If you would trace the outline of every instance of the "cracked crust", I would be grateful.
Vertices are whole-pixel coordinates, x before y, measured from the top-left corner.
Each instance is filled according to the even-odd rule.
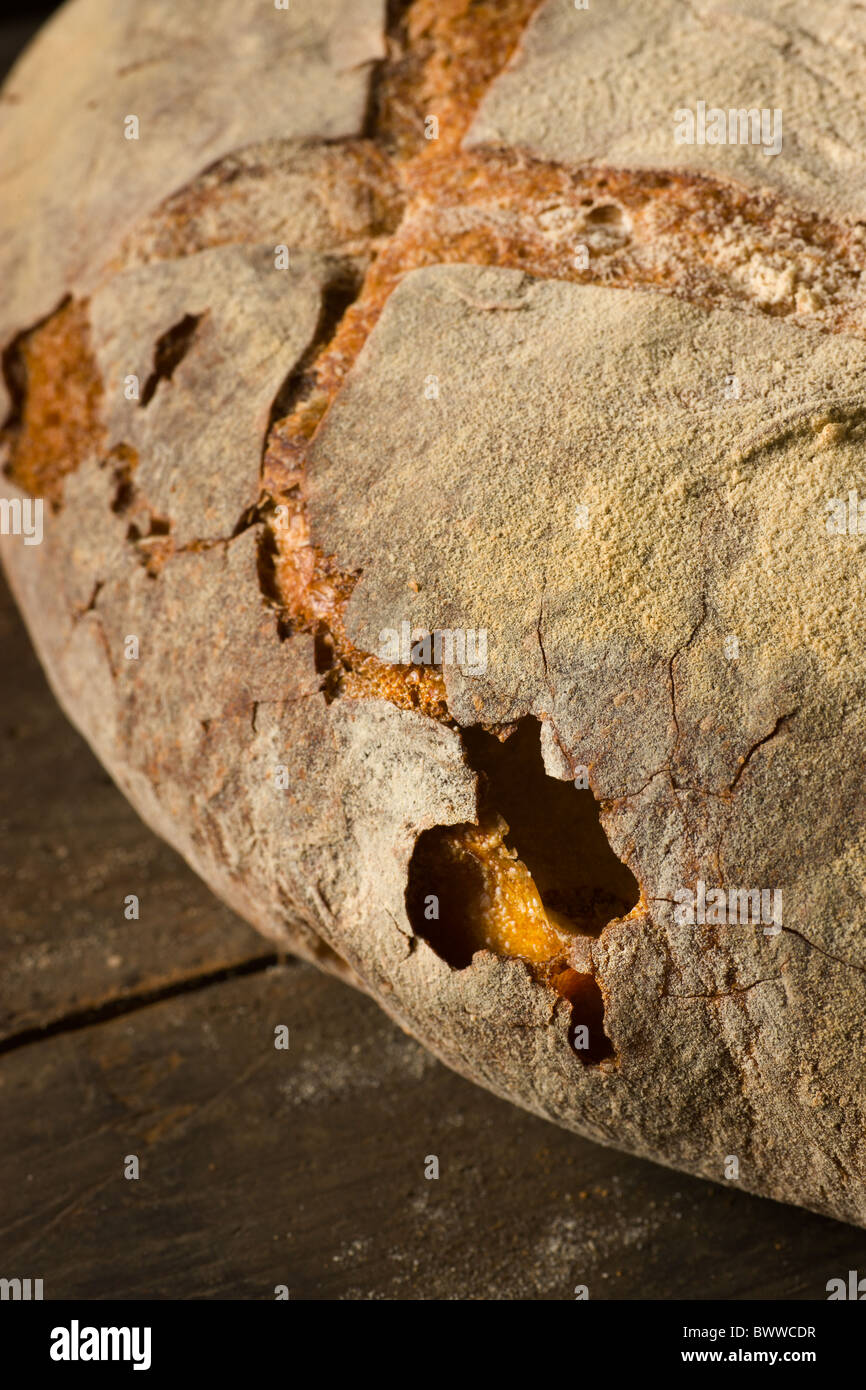
[[[863,537],[827,535],[825,506],[861,477],[866,418],[862,227],[854,221],[860,181],[828,140],[798,143],[806,156],[754,178],[736,151],[660,155],[619,126],[629,101],[623,82],[622,5],[601,16],[567,6],[529,3],[392,6],[387,37],[379,4],[296,6],[277,46],[245,6],[216,14],[204,39],[190,6],[153,7],[174,34],[193,27],[220,86],[245,93],[212,128],[186,101],[186,68],[156,51],[132,4],[106,35],[94,108],[83,110],[80,75],[57,84],[57,54],[104,15],[101,0],[75,0],[17,68],[6,90],[0,163],[29,213],[5,242],[3,270],[16,286],[3,307],[10,483],[54,500],[41,547],[3,538],[4,562],[57,695],[133,803],[229,903],[272,938],[351,978],[449,1064],[502,1095],[591,1137],[719,1181],[736,1153],[744,1187],[866,1225],[862,1090],[865,820],[861,768],[866,712],[859,617]],[[542,945],[514,952],[515,912],[492,945],[456,966],[426,940],[406,892],[420,836],[488,855],[475,831],[488,785],[468,754],[467,727],[482,725],[505,742],[535,727],[548,781],[587,776],[610,847],[640,887],[599,929],[547,934],[549,884],[513,873]],[[676,921],[674,894],[697,881],[783,889],[782,931]],[[406,621],[417,628],[487,629],[486,672],[386,664],[379,634]],[[724,44],[771,52],[775,91],[797,94],[816,19],[781,37],[781,5],[762,26],[727,4]],[[711,59],[700,5],[665,13],[627,60],[635,83],[658,69],[663,103],[682,23],[697,84]],[[100,122],[117,89],[171,114],[134,171],[125,150],[109,152]],[[858,7],[841,5],[820,118],[847,119],[844,53],[865,41]],[[47,90],[56,134],[47,163],[9,157]],[[587,22],[608,54],[591,66],[612,113],[602,140],[584,102]],[[328,107],[318,112],[274,76],[284,62],[330,77]],[[574,1026],[599,1015],[604,1043],[576,1056]],[[438,112],[443,142],[424,144],[418,120]],[[290,273],[274,269],[275,243],[290,246]],[[130,374],[143,386],[138,402],[123,397]],[[121,43],[124,73],[103,58]]]

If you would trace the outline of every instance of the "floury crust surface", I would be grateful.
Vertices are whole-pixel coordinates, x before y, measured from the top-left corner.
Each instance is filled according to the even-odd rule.
[[[280,54],[249,36],[234,86],[232,123],[194,145],[202,113],[185,110],[186,75],[152,48],[161,23],[200,28],[199,8],[151,6],[146,28],[129,6],[116,68],[100,57],[102,5],[84,0],[64,11],[11,78],[0,150],[17,188],[17,223],[3,232],[5,345],[68,294],[87,297],[91,348],[103,384],[102,439],[66,478],[40,547],[4,537],[4,562],[59,700],[148,823],[173,843],[221,896],[269,936],[358,982],[451,1066],[528,1108],[591,1137],[719,1181],[736,1154],[743,1188],[866,1225],[862,1067],[864,1000],[864,681],[859,613],[865,537],[827,534],[825,504],[862,480],[866,346],[861,337],[651,293],[537,279],[503,267],[434,266],[407,274],[391,297],[309,450],[307,507],[316,546],[360,577],[345,615],[356,648],[376,652],[380,630],[400,626],[488,629],[488,672],[476,678],[445,668],[450,715],[460,726],[538,717],[550,776],[588,765],[608,840],[642,887],[639,907],[589,944],[615,1058],[587,1067],[569,1046],[570,1008],[518,961],[482,953],[456,971],[413,934],[404,905],[409,861],[423,829],[475,819],[475,786],[458,729],[376,699],[324,698],[312,634],[282,634],[259,581],[258,473],[274,399],[313,347],[330,288],[345,270],[331,222],[313,223],[286,276],[274,271],[272,231],[149,263],[135,225],[214,160],[258,142],[317,186],[308,144],[363,135],[370,66],[383,53],[382,6],[311,5],[282,37],[338,74],[308,107],[279,83],[271,100],[241,102]],[[553,3],[543,7],[509,69],[491,88],[471,137],[529,146],[546,27],[566,24]],[[673,895],[701,878],[709,885],[782,889],[784,930],[677,925]],[[55,113],[76,112],[69,181],[41,158],[11,167],[19,125],[50,89]],[[132,99],[110,96],[116,69],[128,66],[154,111],[173,110],[157,143],[140,142],[146,176],[133,172],[118,129]],[[149,372],[156,340],[188,315],[197,320],[184,357],[143,408],[122,399],[124,377]],[[65,31],[90,55],[90,87],[116,104],[116,150],[91,167],[87,149],[107,149],[105,129],[82,115],[82,78],[62,75]],[[206,25],[226,83],[232,83],[231,34],[257,35],[253,6],[235,5]],[[129,534],[132,515],[139,539],[155,519],[169,528],[176,548],[154,574]],[[129,510],[108,452],[125,444],[139,455]],[[628,166],[633,160],[613,142],[575,154]],[[581,83],[579,54],[548,89]],[[839,171],[832,161],[810,177],[829,186]],[[140,659],[124,660],[126,635],[139,637]],[[783,190],[808,201],[810,184],[794,180]],[[531,121],[526,131],[504,124],[503,110]],[[863,19],[839,7],[859,43]],[[772,6],[773,24],[804,7]],[[359,254],[356,218],[346,257]]]
[[[866,139],[866,115],[861,98],[866,52],[866,30],[856,4],[815,5],[794,0],[692,0],[611,0],[589,5],[576,24],[569,3],[553,0],[540,8],[525,37],[520,56],[486,96],[470,133],[469,144],[513,144],[552,159],[633,169],[677,169],[730,176],[750,186],[783,192],[822,212],[861,220],[866,214],[866,197],[862,177]],[[739,141],[697,144],[672,142],[674,111],[694,110],[699,100],[726,113],[754,108],[781,113],[781,140],[764,142],[776,152],[766,155]],[[582,82],[572,78],[579,65]]]

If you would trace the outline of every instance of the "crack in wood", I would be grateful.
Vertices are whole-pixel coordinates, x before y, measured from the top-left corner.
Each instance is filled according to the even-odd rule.
[[[76,1033],[133,1013],[170,999],[209,988],[227,981],[265,972],[277,965],[291,965],[297,963],[292,957],[284,958],[276,953],[270,952],[233,965],[199,973],[171,983],[128,994],[99,1004],[74,1010],[45,1024],[32,1026],[0,1039],[0,1055],[61,1035]]]

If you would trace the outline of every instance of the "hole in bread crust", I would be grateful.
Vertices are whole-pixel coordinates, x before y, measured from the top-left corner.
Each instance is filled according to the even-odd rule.
[[[572,1016],[569,1031],[569,1041],[572,1047],[586,1064],[596,1064],[616,1056],[613,1044],[604,1029],[604,1001],[601,989],[593,974],[579,972],[569,966],[551,974],[550,982],[554,989],[572,1004]]]
[[[409,866],[405,905],[413,928],[453,969],[465,969],[479,950],[526,961],[535,975],[572,1003],[572,1037],[577,1037],[575,1049],[584,1061],[597,1061],[613,1053],[603,1029],[604,1007],[600,988],[591,971],[575,969],[577,937],[597,938],[609,921],[626,916],[640,901],[640,888],[633,874],[615,855],[601,827],[598,804],[591,792],[546,775],[541,755],[538,720],[527,717],[504,742],[479,727],[463,730],[466,759],[478,775],[478,822],[434,827],[419,835]],[[585,965],[589,955],[582,950],[580,963]]]
[[[622,208],[612,203],[606,203],[595,206],[587,215],[586,220],[587,224],[592,226],[619,227],[623,226],[625,220]]]
[[[149,406],[161,381],[171,381],[173,374],[189,351],[195,334],[203,316],[199,315],[186,314],[182,319],[167,330],[156,341],[153,357],[153,369],[145,382],[141,392],[140,407]]]

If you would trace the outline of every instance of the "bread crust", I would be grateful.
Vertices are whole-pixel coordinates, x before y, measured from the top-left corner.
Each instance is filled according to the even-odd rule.
[[[852,169],[841,186],[829,137],[793,144],[804,157],[783,170],[752,149],[641,150],[623,124],[621,37],[634,7],[613,6],[610,21],[552,4],[397,6],[327,0],[302,24],[245,3],[218,8],[201,59],[215,64],[210,97],[186,109],[197,71],[179,40],[201,22],[190,5],[121,6],[102,38],[103,0],[73,0],[13,72],[4,91],[0,160],[19,202],[4,241],[7,495],[46,499],[44,543],[2,537],[2,561],[59,701],[147,823],[173,844],[221,897],[268,936],[363,988],[451,1067],[533,1111],[595,1139],[720,1182],[733,1155],[745,1189],[865,1225],[862,1059],[864,1004],[864,685],[857,606],[865,548],[860,534],[828,534],[826,505],[861,477],[866,419],[862,222]],[[487,947],[457,966],[406,897],[420,836],[478,822],[491,780],[472,756],[470,729],[508,744],[531,729],[550,786],[587,781],[600,828],[637,889],[603,924],[565,934],[562,956]],[[786,32],[787,15],[810,7],[771,5],[747,33],[733,4],[724,44],[766,46],[777,104],[811,86],[814,36]],[[681,44],[698,83],[709,60],[706,15],[672,6],[629,61],[639,91],[650,68],[667,101]],[[380,635],[409,628],[487,633],[486,669],[387,661]],[[783,893],[781,926],[676,919],[677,893],[696,886]],[[842,5],[824,77],[826,119],[849,119],[851,54],[866,52],[866,27],[856,6]],[[57,133],[47,162],[20,155],[23,133],[48,92]],[[587,36],[616,127],[601,146],[584,85]],[[123,148],[121,118],[140,105],[142,150]],[[91,56],[86,81],[58,62],[77,43]],[[608,1045],[576,1050],[575,1029],[589,1022]],[[275,74],[288,61],[301,86],[287,96]],[[422,136],[427,113],[440,114],[441,144]],[[232,88],[232,118],[207,103]],[[542,776],[536,824],[548,825]]]

